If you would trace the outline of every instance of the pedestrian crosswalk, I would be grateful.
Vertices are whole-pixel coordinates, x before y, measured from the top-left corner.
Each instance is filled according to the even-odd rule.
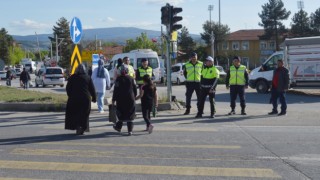
[[[157,122],[155,126],[155,133],[148,136],[146,132],[144,139],[138,136],[144,136],[143,132],[137,135],[129,137],[120,135],[108,137],[106,136],[95,136],[94,133],[107,131],[111,127],[106,127],[107,122],[96,121],[90,124],[91,128],[91,132],[84,136],[69,136],[66,138],[55,137],[55,139],[45,138],[43,133],[55,134],[65,132],[60,117],[56,123],[48,124],[41,124],[41,130],[37,130],[41,137],[38,142],[36,136],[31,140],[21,146],[12,144],[1,150],[0,161],[0,180],[8,180],[15,179],[19,180],[40,179],[72,179],[67,176],[63,176],[56,178],[52,175],[47,178],[38,175],[44,173],[57,173],[61,174],[66,173],[97,173],[106,177],[112,174],[123,175],[123,179],[189,179],[185,177],[193,179],[215,179],[215,177],[242,179],[282,179],[282,177],[276,169],[261,165],[261,160],[256,155],[252,155],[245,153],[236,154],[235,152],[244,152],[246,148],[235,140],[229,142],[221,141],[214,143],[201,140],[201,133],[212,136],[214,138],[221,134],[221,127],[208,126],[204,125],[200,126],[190,126],[169,125],[165,122]],[[25,176],[15,173],[22,171],[35,172]],[[145,124],[141,123],[134,128],[141,129],[145,128]],[[20,121],[14,123],[14,125],[25,124],[28,122]],[[179,123],[192,121],[189,119],[179,121]],[[138,178],[130,177],[130,175],[139,175]],[[176,139],[177,132],[180,139]],[[111,179],[109,178],[96,178],[99,179]],[[24,137],[26,141],[29,138]],[[159,135],[159,139],[155,138]],[[40,127],[37,123],[37,128]],[[155,139],[159,141],[152,141]]]

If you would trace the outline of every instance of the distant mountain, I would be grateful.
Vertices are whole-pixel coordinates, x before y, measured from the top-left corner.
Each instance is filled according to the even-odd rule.
[[[91,29],[87,29],[83,30],[82,40],[94,40],[97,38],[99,40],[110,42],[114,42],[120,44],[125,44],[126,40],[130,39],[134,39],[139,36],[142,34],[140,33],[146,33],[149,38],[156,38],[160,37],[161,33],[160,31],[148,30],[130,27],[115,27],[113,28],[105,28]],[[31,35],[23,36],[13,35],[13,38],[19,43],[21,43],[23,48],[27,48],[28,49],[33,48],[37,48],[37,36],[35,35]],[[48,38],[49,36],[53,36],[53,34],[38,34],[39,43],[41,49],[46,49],[50,48],[50,42]],[[190,34],[192,38],[197,42],[200,38],[201,39],[200,35],[192,34]]]

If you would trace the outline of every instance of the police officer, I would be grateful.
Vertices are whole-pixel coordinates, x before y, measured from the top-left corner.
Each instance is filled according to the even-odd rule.
[[[148,66],[148,60],[146,58],[142,58],[141,63],[142,61],[142,66],[139,67],[136,73],[136,78],[137,84],[139,85],[139,89],[143,84],[143,79],[144,75],[148,74],[149,76],[154,78],[153,70],[152,67]]]
[[[214,61],[212,57],[210,56],[209,55],[206,59],[205,65],[202,71],[201,78],[201,93],[199,103],[198,114],[197,112],[196,118],[200,118],[202,117],[205,101],[207,96],[209,95],[210,107],[211,113],[210,117],[213,118],[214,118],[215,112],[215,102],[214,97],[215,99],[215,93],[217,84],[219,77],[219,71],[214,65]]]
[[[184,69],[184,75],[186,79],[186,110],[184,114],[185,115],[186,115],[190,114],[191,102],[191,98],[194,91],[196,92],[197,98],[197,106],[199,106],[200,90],[200,86],[201,74],[203,66],[203,64],[202,62],[197,60],[197,54],[193,52],[191,55],[191,60],[185,64]]]
[[[130,64],[130,60],[127,56],[123,58],[123,63],[127,65],[128,71],[129,71],[128,74],[130,76],[134,79],[135,79],[135,73],[134,69]]]
[[[241,115],[246,115],[245,108],[246,107],[245,100],[245,91],[248,87],[248,75],[246,67],[247,66],[241,65],[240,61],[241,61],[240,57],[236,56],[233,59],[233,65],[232,65],[227,73],[226,82],[226,88],[229,89],[230,87],[230,96],[231,100],[230,104],[231,110],[228,114],[229,115],[233,115],[235,114],[236,100],[238,95],[239,95],[241,108]]]

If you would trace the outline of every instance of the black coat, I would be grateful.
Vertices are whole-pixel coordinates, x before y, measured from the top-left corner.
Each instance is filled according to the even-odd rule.
[[[22,71],[20,75],[20,81],[25,82],[29,81],[31,79],[29,73],[26,71]]]
[[[278,82],[277,91],[282,92],[283,92],[289,89],[289,70],[287,68],[283,67],[282,68],[278,68],[273,71],[273,81],[275,76],[275,75],[277,71],[279,71]]]
[[[91,109],[91,100],[95,102],[96,100],[96,96],[95,89],[93,83],[91,79],[88,75],[84,74],[73,74],[68,80],[68,82],[66,88],[67,93],[68,97],[65,116],[65,129],[75,130],[78,126],[83,127],[81,128],[85,129],[89,128],[89,117]]]
[[[125,122],[134,120],[135,116],[135,98],[137,94],[137,90],[135,82],[133,78],[127,75],[125,76],[120,76],[116,79],[112,101],[115,101],[117,106],[117,113],[119,120]]]

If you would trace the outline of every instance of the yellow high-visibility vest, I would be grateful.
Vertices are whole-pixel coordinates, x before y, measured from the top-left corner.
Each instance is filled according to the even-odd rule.
[[[219,70],[214,66],[213,66],[209,68],[204,68],[202,71],[202,77],[206,79],[210,79],[219,78]]]
[[[141,67],[138,68],[139,73],[140,77],[140,80],[137,81],[137,84],[143,84],[143,80],[142,79],[144,75],[148,74],[150,77],[151,79],[152,75],[152,68],[148,66],[147,69],[145,69]]]
[[[128,65],[128,72],[129,70],[128,75],[131,76],[133,79],[135,74],[134,68],[130,65]]]
[[[186,63],[185,65],[186,73],[187,71],[187,76],[186,81],[189,82],[200,82],[201,78],[201,74],[203,66],[203,63],[200,61],[196,61],[198,62],[194,65],[190,62]]]
[[[240,65],[238,69],[233,66],[230,67],[230,73],[229,84],[232,85],[245,85],[246,81],[245,78],[246,66],[242,65]]]

